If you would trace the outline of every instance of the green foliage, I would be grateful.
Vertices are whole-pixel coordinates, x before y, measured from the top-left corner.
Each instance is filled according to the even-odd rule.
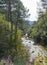
[[[47,45],[47,39],[46,41],[47,37],[47,12],[44,13],[40,15],[42,16],[39,16],[38,20],[39,21],[35,23],[32,27],[31,34],[30,35],[34,40],[36,42],[43,45]]]
[[[14,30],[12,35],[12,42],[10,38],[10,35],[11,35],[11,23],[5,20],[5,15],[4,14],[0,14],[0,58],[5,57],[5,58],[8,57],[10,54],[12,59],[10,59],[14,61],[14,63],[17,63],[17,64],[20,63],[21,64],[21,61],[22,61],[22,64],[25,63],[28,57],[28,54],[24,45],[21,42],[22,31],[18,29],[17,31],[17,34],[15,33],[15,26],[13,25],[14,28],[13,29]],[[15,34],[17,35],[17,39],[15,38]],[[20,58],[21,60],[19,60]],[[16,39],[14,40],[14,39]],[[16,40],[16,41],[15,41]],[[18,62],[18,63],[17,62]]]
[[[35,59],[34,64],[35,65],[47,65],[47,58],[45,56],[44,59],[40,59],[43,57],[41,55],[41,58],[39,57]],[[42,62],[39,61],[42,60]]]
[[[0,14],[0,56],[3,55],[4,53],[6,53],[7,50],[8,49],[8,44],[6,44],[6,41],[8,43],[8,38],[7,36],[9,32],[8,27],[7,27],[6,23],[5,23],[6,21],[4,20],[4,15],[3,14]],[[6,27],[8,28],[6,29]],[[8,30],[8,31],[7,30]],[[6,51],[5,50],[6,50]]]
[[[0,61],[0,65],[3,65],[3,62]]]
[[[23,30],[23,21],[25,21],[25,18],[29,15],[26,15],[28,13],[28,11],[27,12],[21,1],[20,0],[2,0],[0,1],[0,4],[4,5],[3,4],[7,4],[5,6],[1,6],[1,8],[0,8],[0,13],[2,13],[2,14],[0,14],[0,22],[1,24],[0,24],[0,32],[1,33],[0,36],[1,36],[1,39],[0,39],[0,45],[2,46],[0,47],[0,57],[4,57],[5,56],[5,57],[8,57],[10,55],[12,59],[11,60],[13,60],[16,59],[20,57],[21,58],[22,57],[22,59],[26,59],[27,57],[26,56],[27,56],[27,52],[23,44],[21,43],[21,35],[22,35],[22,31],[21,30]],[[2,3],[2,2],[4,2]],[[5,14],[3,15],[3,14]],[[1,42],[3,42],[1,43]],[[3,11],[2,11],[3,10]]]
[[[29,16],[28,11],[30,10],[25,9],[25,8],[21,1],[19,0],[13,0],[15,1],[11,0],[1,0],[0,2],[3,2],[2,6],[3,5],[5,1],[6,6],[4,6],[0,8],[0,12],[4,13],[3,12],[7,15],[5,15],[7,20],[9,20],[9,22],[13,23],[16,27],[17,28],[21,29],[23,32],[23,33],[26,32],[27,28],[28,27],[29,27],[28,23],[27,22],[25,19],[26,18]],[[13,5],[13,7],[10,6]],[[15,6],[15,4],[16,4],[16,5]],[[8,6],[8,7],[7,8],[7,6]],[[13,9],[14,9],[14,10],[13,11]]]

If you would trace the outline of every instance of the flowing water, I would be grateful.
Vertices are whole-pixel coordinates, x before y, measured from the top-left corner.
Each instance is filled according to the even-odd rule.
[[[38,57],[38,55],[41,55],[47,57],[47,48],[46,48],[42,46],[34,45],[34,42],[31,40],[29,40],[23,37],[22,40],[22,42],[26,47],[29,51],[30,55],[29,59],[30,57],[30,60],[28,61],[32,62],[33,60],[34,59]]]

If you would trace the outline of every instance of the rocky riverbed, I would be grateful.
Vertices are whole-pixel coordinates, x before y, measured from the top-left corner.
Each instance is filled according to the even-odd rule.
[[[24,36],[22,39],[22,42],[26,47],[29,51],[30,55],[29,58],[30,63],[31,62],[40,55],[41,56],[42,54],[43,57],[47,57],[47,50],[42,46],[34,45],[34,42],[32,40],[26,39]]]

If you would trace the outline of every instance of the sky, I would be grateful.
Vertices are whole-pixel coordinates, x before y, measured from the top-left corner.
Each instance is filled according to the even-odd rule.
[[[38,16],[37,9],[37,2],[41,1],[39,0],[20,0],[22,1],[24,6],[25,6],[25,8],[29,9],[30,17],[27,18],[31,21],[36,21]]]

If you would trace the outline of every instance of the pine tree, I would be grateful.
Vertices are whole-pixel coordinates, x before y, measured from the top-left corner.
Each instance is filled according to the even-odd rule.
[[[23,25],[22,24],[23,21],[25,21],[25,18],[28,17],[28,14],[27,14],[29,10],[26,11],[26,9],[24,7],[21,1],[20,0],[1,0],[1,2],[4,2],[2,3],[3,6],[0,7],[4,10],[2,12],[4,12],[4,13],[6,17],[5,18],[6,18],[6,20],[8,20],[8,24],[9,22],[11,23],[11,31],[10,31],[11,33],[10,33],[10,41],[9,41],[10,51],[12,51],[12,48],[15,48],[17,52],[17,43],[20,43],[20,42],[17,42],[18,39],[17,39],[17,30],[18,30],[18,28],[20,28],[21,27],[22,28]],[[14,29],[13,29],[13,25],[14,25]],[[14,35],[14,39],[13,39],[13,35]],[[6,5],[4,6],[4,5]],[[3,8],[2,7],[3,7]],[[1,10],[0,10],[1,11]],[[12,53],[11,54],[12,54]]]
[[[41,0],[42,2],[42,7],[45,9],[47,9],[47,0]]]

